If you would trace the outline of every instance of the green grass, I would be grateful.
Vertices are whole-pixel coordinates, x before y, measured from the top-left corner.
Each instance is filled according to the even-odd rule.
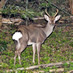
[[[66,31],[64,31],[65,29],[65,27],[56,27],[56,28],[49,38],[47,38],[47,40],[42,45],[40,53],[40,64],[46,64],[59,62],[72,61],[73,59],[73,37],[71,36],[73,31],[70,27],[70,30]],[[12,28],[8,34],[5,33],[6,29],[5,31],[0,33],[1,34],[0,37],[0,47],[1,45],[4,49],[3,51],[1,47],[0,48],[0,53],[1,51],[0,58],[0,65],[2,65],[0,68],[0,73],[2,73],[1,71],[8,69],[15,69],[20,67],[24,67],[24,68],[35,65],[32,63],[32,58],[33,54],[32,50],[32,46],[28,46],[22,53],[21,55],[21,59],[22,65],[19,65],[18,61],[18,57],[16,60],[17,61],[15,67],[14,65],[14,61],[13,59],[14,55],[15,47],[14,43],[11,38],[11,34],[15,32],[14,31]],[[72,70],[73,70],[73,63],[70,63],[70,66],[67,66],[67,64],[64,65],[65,71]],[[52,67],[52,68],[49,67],[44,69],[42,68],[37,69],[40,70],[44,70],[45,72],[49,72],[49,69],[57,69],[56,67]],[[36,54],[35,66],[36,65],[38,64],[37,52]],[[29,73],[26,71],[18,71],[18,73]],[[30,71],[31,73],[33,72],[31,71]]]

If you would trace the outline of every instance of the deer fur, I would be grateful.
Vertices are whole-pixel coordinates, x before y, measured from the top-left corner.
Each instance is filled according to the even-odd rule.
[[[33,25],[26,26],[24,25],[19,25],[19,26],[16,32],[13,34],[12,39],[17,41],[15,54],[14,61],[14,65],[16,62],[16,58],[18,55],[19,63],[20,64],[21,64],[20,57],[21,53],[27,46],[28,45],[32,45],[33,51],[33,63],[35,63],[35,56],[36,48],[37,48],[38,62],[39,65],[40,63],[40,49],[42,44],[45,40],[53,31],[54,25],[55,27],[55,22],[59,20],[61,16],[62,15],[59,15],[55,17],[50,17],[46,15],[44,15],[44,18],[48,21],[46,26],[45,27],[41,27],[37,26],[37,27]]]

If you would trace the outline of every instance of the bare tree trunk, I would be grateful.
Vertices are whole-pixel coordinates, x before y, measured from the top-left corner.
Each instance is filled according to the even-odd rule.
[[[28,10],[28,0],[26,0],[26,11]],[[26,25],[27,27],[28,23],[29,18],[27,16],[26,18]],[[25,0],[24,0],[24,1],[25,1]]]
[[[71,14],[73,14],[73,0],[69,0],[69,2]]]
[[[0,11],[0,27],[2,26],[2,16]],[[0,9],[1,11],[2,6],[1,1],[0,2]]]
[[[2,25],[2,15],[0,15],[0,28]]]
[[[5,1],[6,0],[1,0],[0,3],[0,10],[2,10],[3,5],[4,7]],[[2,25],[2,13],[0,11],[0,28]]]

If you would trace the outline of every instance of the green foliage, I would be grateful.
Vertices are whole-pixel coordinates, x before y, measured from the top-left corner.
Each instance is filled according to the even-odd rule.
[[[25,19],[28,18],[30,18],[38,16],[42,16],[44,12],[44,9],[43,11],[40,9],[45,8],[51,7],[51,4],[50,3],[45,1],[46,0],[40,1],[42,0],[38,1],[40,2],[38,5],[36,1],[32,1],[30,4],[30,1],[27,5],[29,6],[27,6],[28,8],[26,10],[26,3],[22,1],[19,3],[18,2],[16,6],[16,3],[13,1],[12,3],[14,2],[14,4],[12,4],[11,3],[6,5],[4,9],[3,8],[2,13],[10,16],[12,15],[16,16],[20,15],[19,16]],[[19,5],[22,4],[22,6]]]
[[[23,14],[21,11],[21,17],[25,19],[28,17],[31,18],[34,16],[35,16],[35,12],[32,10],[26,10],[28,11],[24,11]]]
[[[14,14],[14,15],[18,13],[20,11],[18,7],[14,5],[8,5],[7,8],[3,9],[2,12],[4,14],[10,14],[8,15]]]
[[[19,71],[18,69],[17,73],[28,73],[28,72],[24,70],[25,71]]]
[[[68,67],[70,65],[68,63],[64,63],[63,65],[64,67]]]
[[[9,65],[5,63],[0,63],[1,67],[3,68],[7,68]]]
[[[42,70],[46,71],[44,72],[50,72],[48,71],[52,68],[48,67]]]
[[[3,73],[3,70],[0,70],[0,73]]]
[[[73,46],[73,42],[70,42],[69,44],[72,48]]]
[[[42,8],[46,8],[52,5],[48,2],[49,3],[41,3],[40,6]]]
[[[72,70],[73,70],[73,62],[70,62],[70,66],[69,69]]]
[[[0,52],[1,52],[7,49],[7,41],[3,41],[5,40],[1,41],[0,42]]]
[[[14,6],[10,5],[12,6],[9,5],[7,8],[3,9],[2,13],[5,14],[9,15],[10,17],[12,15],[17,16],[17,14],[19,14],[21,18],[27,19],[25,18],[31,18],[37,16],[42,15],[43,12],[36,12],[32,9],[23,10],[18,6],[19,7],[12,5]]]

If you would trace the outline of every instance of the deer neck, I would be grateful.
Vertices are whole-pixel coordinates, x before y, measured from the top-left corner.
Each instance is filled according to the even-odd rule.
[[[48,22],[45,28],[44,27],[44,31],[46,35],[47,38],[53,31],[54,25],[52,25]]]

